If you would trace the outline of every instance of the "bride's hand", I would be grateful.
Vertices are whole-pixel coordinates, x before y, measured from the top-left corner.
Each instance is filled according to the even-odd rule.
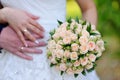
[[[45,46],[47,44],[43,41],[42,41],[37,44],[33,42],[29,41],[26,40],[26,41],[28,45],[28,47],[23,47],[24,45],[23,44],[19,39],[17,35],[14,30],[13,30],[9,27],[7,27],[3,29],[0,35],[0,47],[3,48],[8,51],[20,57],[28,60],[32,60],[32,57],[25,53],[39,53],[37,54],[42,53],[42,50],[40,49],[35,49],[35,47]],[[36,35],[35,37],[37,38],[41,38],[40,37]]]
[[[24,44],[26,47],[27,45],[27,43],[26,43],[23,35],[25,35],[25,37],[26,37],[30,40],[35,42],[36,40],[36,39],[31,33],[31,32],[35,33],[41,37],[42,39],[44,30],[42,26],[38,24],[36,20],[40,18],[38,17],[33,15],[25,11],[11,8],[5,7],[7,8],[4,8],[0,11],[4,14],[2,14],[4,23],[5,22],[8,22],[10,26],[11,27],[15,30],[20,39]]]

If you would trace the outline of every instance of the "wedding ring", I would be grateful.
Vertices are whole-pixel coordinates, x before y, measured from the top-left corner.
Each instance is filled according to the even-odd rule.
[[[20,51],[23,51],[24,47],[20,47]]]
[[[25,32],[28,32],[28,30],[26,29],[22,30]]]

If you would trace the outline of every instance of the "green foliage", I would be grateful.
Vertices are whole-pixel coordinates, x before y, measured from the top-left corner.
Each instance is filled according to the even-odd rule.
[[[120,31],[119,33],[120,27],[120,0],[95,0],[97,8],[98,14],[98,29],[101,30],[99,31],[103,33],[103,35],[113,34],[113,31],[116,35],[120,36]]]

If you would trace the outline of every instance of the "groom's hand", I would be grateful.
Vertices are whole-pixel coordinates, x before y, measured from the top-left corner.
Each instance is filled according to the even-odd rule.
[[[7,27],[3,29],[0,35],[0,47],[3,48],[8,51],[11,52],[11,53],[16,55],[20,57],[28,60],[32,60],[33,58],[25,53],[38,53],[36,54],[42,53],[42,50],[40,49],[35,49],[35,47],[44,46],[47,44],[43,41],[44,42],[40,42],[37,44],[33,42],[26,40],[26,42],[28,45],[28,47],[24,47],[23,43],[20,41],[15,31],[10,28],[11,27]],[[40,38],[39,36],[35,35],[33,35],[35,36],[33,37]]]

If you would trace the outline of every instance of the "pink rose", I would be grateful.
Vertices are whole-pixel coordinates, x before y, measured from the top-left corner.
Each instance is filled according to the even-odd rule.
[[[78,69],[74,71],[74,73],[79,74],[83,71],[83,68],[79,69]]]
[[[88,31],[86,30],[82,30],[82,36],[84,36],[89,37],[90,35]]]
[[[74,66],[76,67],[80,65],[80,60],[79,62],[78,60],[74,62]]]
[[[70,36],[73,41],[76,41],[77,39],[77,35],[75,34],[71,34]]]
[[[56,62],[55,57],[52,57],[50,61],[51,61],[51,63],[55,64]]]
[[[88,38],[84,36],[81,36],[79,39],[80,44],[83,45],[88,43]]]
[[[77,52],[72,52],[70,55],[71,60],[77,60],[78,59],[78,55]]]
[[[75,43],[74,43],[71,45],[72,51],[78,51],[79,47],[79,45]]]
[[[61,63],[60,65],[60,69],[61,71],[65,71],[67,68],[65,63]]]
[[[88,52],[89,48],[87,44],[85,45],[81,45],[80,48],[81,54],[86,54]]]
[[[70,44],[71,42],[71,38],[66,36],[67,37],[63,38],[63,43],[66,44]]]
[[[75,72],[70,68],[68,68],[66,72],[67,72],[67,74],[71,75]]]
[[[93,63],[90,63],[86,65],[86,69],[88,69],[88,70],[92,68],[93,68]]]
[[[59,58],[63,57],[64,51],[62,50],[56,50],[56,54],[55,52],[57,58]]]
[[[88,43],[89,49],[91,51],[93,51],[95,48],[96,47],[95,42],[91,41]]]
[[[70,56],[70,52],[69,51],[65,51],[64,53],[64,57],[65,57],[69,58]]]
[[[68,23],[69,22],[64,22],[64,23],[60,25],[63,27],[67,27]]]
[[[89,60],[93,62],[95,62],[96,58],[97,57],[93,54],[90,54],[89,56]]]
[[[86,57],[84,58],[80,58],[80,62],[82,66],[85,66],[88,62],[88,58]]]

